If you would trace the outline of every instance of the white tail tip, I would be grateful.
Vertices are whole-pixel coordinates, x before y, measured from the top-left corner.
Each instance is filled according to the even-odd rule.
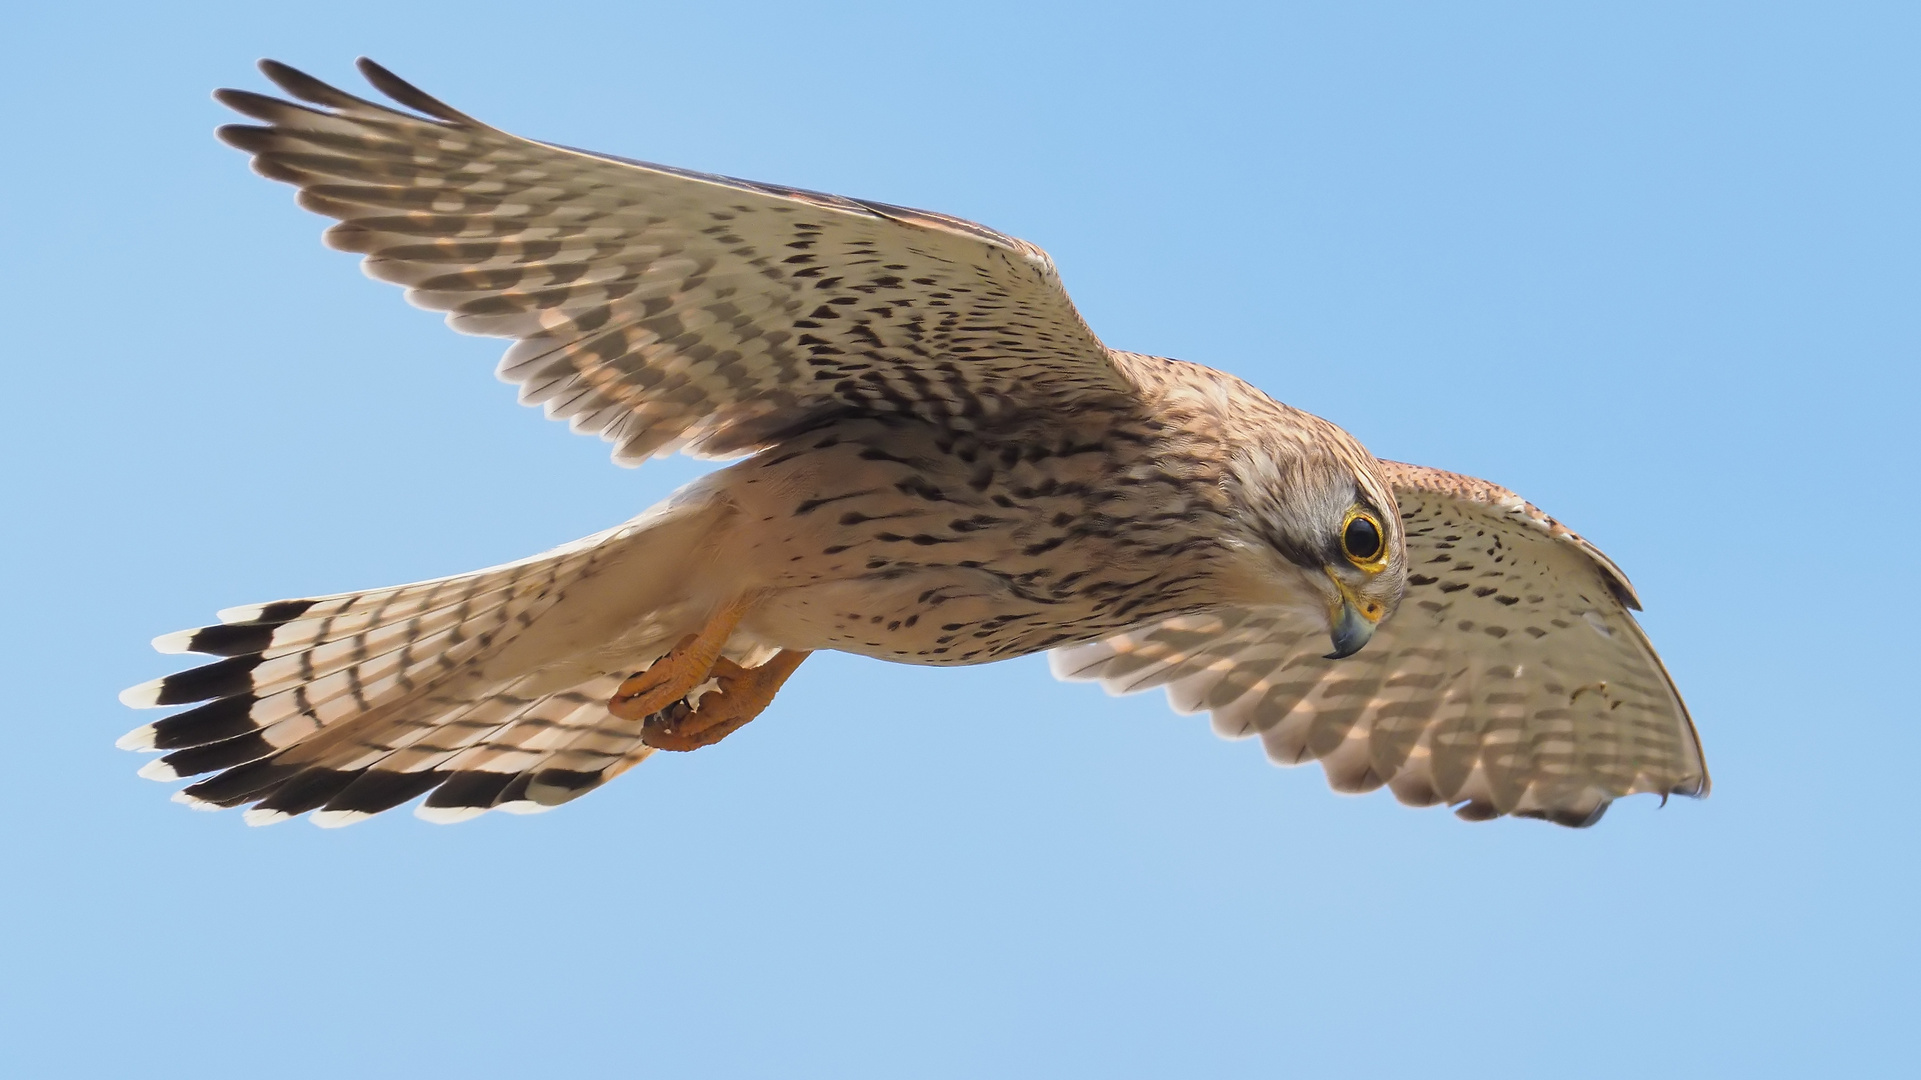
[[[180,779],[180,775],[163,759],[156,759],[148,762],[139,769],[137,775],[146,779],[163,782]]]
[[[158,652],[165,654],[181,654],[189,651],[189,646],[194,636],[200,631],[196,629],[183,630],[161,635],[152,639],[151,645]]]
[[[243,821],[249,826],[264,826],[276,824],[290,819],[291,815],[281,811],[261,808],[256,807],[243,812]]]
[[[119,749],[133,751],[146,751],[155,749],[155,726],[150,724],[135,729],[120,737],[114,745]]]
[[[215,812],[224,808],[215,803],[200,799],[188,794],[185,790],[177,790],[171,796],[171,801],[184,805],[197,811]]]
[[[347,810],[319,810],[310,815],[310,819],[315,826],[328,829],[344,827],[369,819],[372,815],[363,811]]]
[[[165,676],[123,690],[118,696],[120,702],[127,707],[136,708],[148,708],[157,706],[161,688],[165,680]]]

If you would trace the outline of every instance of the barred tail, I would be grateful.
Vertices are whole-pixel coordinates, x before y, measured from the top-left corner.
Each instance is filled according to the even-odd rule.
[[[207,654],[223,659],[130,688],[120,698],[131,707],[195,706],[131,731],[117,743],[123,749],[166,752],[139,771],[161,781],[214,773],[175,793],[175,800],[206,810],[252,804],[244,819],[263,825],[313,810],[317,825],[344,825],[427,794],[416,815],[435,822],[461,821],[492,808],[531,813],[562,804],[602,784],[652,753],[640,740],[641,722],[622,720],[605,709],[621,674],[581,665],[540,621],[582,583],[600,577],[593,589],[580,589],[571,610],[632,596],[641,617],[660,605],[634,567],[662,589],[684,578],[690,530],[675,527],[675,509],[666,506],[633,522],[522,562],[405,586],[227,609],[217,624],[161,636],[153,644],[162,652]],[[659,654],[673,639],[677,624],[655,611]],[[617,611],[602,620],[627,625],[635,618]]]

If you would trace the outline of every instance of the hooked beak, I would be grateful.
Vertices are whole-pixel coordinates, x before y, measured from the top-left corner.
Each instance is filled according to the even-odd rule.
[[[1326,655],[1326,659],[1340,659],[1354,654],[1364,647],[1373,636],[1382,612],[1381,606],[1360,600],[1331,570],[1328,576],[1334,581],[1339,597],[1338,603],[1330,607],[1330,634],[1334,651]],[[1370,608],[1375,614],[1369,615]]]

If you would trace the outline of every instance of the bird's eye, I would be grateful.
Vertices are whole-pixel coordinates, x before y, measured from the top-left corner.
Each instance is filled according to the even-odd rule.
[[[1343,552],[1349,560],[1360,566],[1367,567],[1379,561],[1385,546],[1380,524],[1370,515],[1358,511],[1352,513],[1343,530],[1341,538]]]

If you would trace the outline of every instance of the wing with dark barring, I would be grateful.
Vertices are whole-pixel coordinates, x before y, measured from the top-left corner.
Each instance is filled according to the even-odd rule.
[[[240,90],[217,91],[219,101],[264,124],[223,126],[220,138],[253,155],[257,172],[298,186],[302,206],[340,221],[325,234],[330,246],[363,254],[369,275],[404,286],[415,305],[445,313],[455,330],[514,339],[498,369],[527,402],[615,444],[614,459],[628,465],[677,448],[715,457],[743,453],[836,416],[879,413],[912,416],[961,431],[1134,392],[1070,302],[1047,255],[1037,247],[947,215],[681,170],[530,141],[486,126],[362,59],[362,74],[407,111],[361,99],[275,61],[260,65],[269,78],[305,105]]]
[[[1213,729],[1228,738],[1260,737],[1271,759],[1286,766],[1318,759],[1336,790],[1358,792],[1388,786],[1405,804],[1450,806],[1472,821],[1513,813],[1580,827],[1595,822],[1615,798],[1642,792],[1704,796],[1710,787],[1698,737],[1671,678],[1629,609],[1640,607],[1624,575],[1594,547],[1506,489],[1476,478],[1384,461],[1405,524],[1410,586],[1400,607],[1361,652],[1341,660],[1326,659],[1326,629],[1273,610],[1233,609],[1180,617],[1051,655],[1061,678],[1097,680],[1113,694],[1164,686],[1177,712],[1211,712]]]

